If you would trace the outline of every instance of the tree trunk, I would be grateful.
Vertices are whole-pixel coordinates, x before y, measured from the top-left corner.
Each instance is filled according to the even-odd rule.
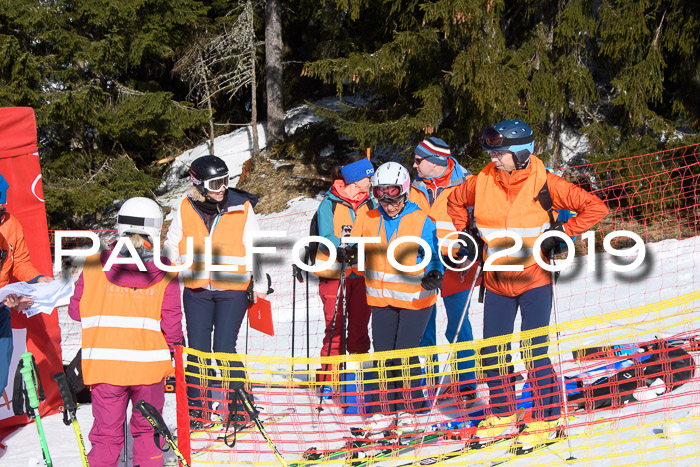
[[[273,146],[283,141],[286,137],[284,126],[283,83],[282,48],[281,5],[279,0],[266,0],[265,19],[266,84],[267,104],[267,148]]]
[[[252,21],[252,15],[251,17],[250,29],[252,45],[251,50],[250,65],[252,70],[251,79],[251,111],[252,147],[253,157],[259,156],[260,151],[259,146],[257,126],[257,104],[256,81],[256,56],[255,39]]]
[[[206,74],[206,69],[203,65],[203,60],[200,54],[200,63],[202,63],[202,74],[204,82],[205,88],[205,92],[207,99],[208,112],[209,128],[210,148],[208,154],[215,155],[214,143],[215,135],[215,130],[213,116],[213,111],[211,103],[211,93],[209,87],[208,80]]]

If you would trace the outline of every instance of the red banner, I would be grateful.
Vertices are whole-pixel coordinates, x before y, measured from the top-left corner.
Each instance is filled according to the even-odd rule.
[[[37,133],[34,109],[23,107],[10,108],[0,108],[0,172],[9,184],[7,196],[7,211],[13,214],[21,222],[33,265],[44,275],[52,276],[51,256],[37,144]],[[51,376],[62,370],[61,337],[57,310],[50,314],[40,313],[28,318],[24,314],[12,311],[12,320],[14,351],[8,384],[0,404],[0,440],[18,425],[28,423],[26,416],[16,417],[12,415],[10,404],[4,403],[11,398],[14,372],[18,358],[26,350],[32,352],[38,365],[40,378],[47,398],[40,406],[41,416],[56,412],[61,403],[60,394]]]

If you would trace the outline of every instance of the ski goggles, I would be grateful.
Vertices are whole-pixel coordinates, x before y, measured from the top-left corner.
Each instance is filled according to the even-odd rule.
[[[402,192],[401,187],[397,185],[391,185],[387,186],[374,186],[372,189],[374,198],[380,201],[394,201],[401,196]]]
[[[216,192],[220,191],[223,188],[228,188],[229,180],[229,176],[227,173],[226,175],[219,177],[206,180],[203,183],[205,189],[209,191]]]
[[[483,148],[489,150],[507,149],[510,146],[529,143],[534,141],[534,134],[523,137],[513,138],[509,138],[505,136],[499,131],[492,127],[485,127],[481,136],[481,143]]]

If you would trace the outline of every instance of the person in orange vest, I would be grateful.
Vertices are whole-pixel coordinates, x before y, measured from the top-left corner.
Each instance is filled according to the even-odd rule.
[[[7,211],[7,193],[10,187],[4,177],[0,173],[0,288],[10,283],[12,278],[30,283],[40,283],[51,282],[53,278],[42,275],[31,262],[29,250],[24,237],[22,226],[17,218]],[[14,347],[11,323],[11,309],[22,311],[30,307],[35,302],[32,298],[10,294],[2,301],[0,308],[0,395],[6,386]]]
[[[444,269],[437,256],[438,246],[435,223],[414,203],[408,199],[411,180],[407,169],[396,162],[388,162],[379,167],[372,178],[372,195],[380,207],[358,214],[350,237],[380,237],[380,243],[370,243],[365,246],[364,274],[368,303],[372,308],[372,341],[375,352],[415,348],[419,346],[442,280]],[[421,370],[418,356],[409,358],[410,369],[405,368],[400,357],[390,358],[383,362],[375,362],[377,367],[386,372],[385,389],[378,394],[379,400],[373,407],[374,414],[366,420],[366,426],[373,432],[380,432],[395,426],[397,430],[405,431],[416,428],[416,414],[426,406],[421,385]],[[409,241],[395,247],[394,258],[398,263],[416,269],[411,272],[402,271],[390,262],[388,248],[390,244],[407,236],[420,237],[425,246]],[[356,246],[345,247],[345,256],[351,256]]]
[[[258,257],[254,255],[253,276],[246,266],[246,250],[251,247],[249,233],[260,230],[253,208],[258,199],[250,193],[229,187],[229,170],[222,159],[212,154],[195,159],[190,166],[190,175],[193,185],[181,203],[168,230],[165,247],[168,257],[181,263],[192,261],[192,265],[181,273],[184,285],[183,300],[188,346],[203,352],[212,352],[212,330],[214,352],[235,353],[239,330],[247,312],[248,302],[266,297],[269,286]],[[188,355],[189,364],[186,371],[187,389],[190,411],[190,424],[193,429],[200,429],[211,421],[213,407],[210,387],[206,378],[208,361],[197,364],[197,357]],[[223,388],[230,398],[233,383],[247,379],[242,361],[234,360],[220,366],[229,387]],[[242,405],[220,401],[218,408],[219,416],[224,420],[235,411],[242,418],[244,413]],[[227,265],[229,271],[207,270],[205,243],[207,236],[211,239],[211,265],[220,268]],[[187,238],[193,238],[193,252],[187,249]]]
[[[137,197],[126,200],[120,209],[117,220],[119,237],[127,237],[131,240],[132,250],[125,243],[118,253],[118,257],[138,259],[146,270],[140,271],[140,264],[115,263],[103,271],[116,246],[87,258],[69,304],[68,313],[75,320],[82,322],[81,364],[84,383],[91,386],[92,406],[94,421],[89,437],[92,447],[88,455],[89,464],[94,467],[116,466],[125,441],[123,428],[129,400],[133,407],[141,400],[145,400],[161,412],[164,404],[164,378],[175,374],[171,359],[174,344],[183,342],[182,324],[181,291],[177,274],[164,272],[154,262],[152,245],[160,240],[160,232],[163,219],[161,210],[156,202],[147,198]],[[162,467],[164,462],[162,452],[153,442],[153,429],[145,418],[134,407],[130,421],[133,443],[133,464],[143,467]],[[167,265],[172,264],[164,257],[160,260]]]
[[[521,313],[521,333],[549,325],[552,302],[551,275],[534,261],[537,254],[546,263],[562,240],[551,236],[542,242],[540,252],[533,249],[534,243],[543,232],[554,230],[572,236],[581,234],[606,216],[608,209],[599,198],[547,171],[541,160],[534,155],[534,133],[528,125],[519,120],[505,120],[483,130],[481,144],[491,157],[491,162],[475,177],[470,178],[448,197],[448,211],[457,229],[463,232],[465,242],[476,250],[477,241],[464,230],[472,221],[469,211],[473,206],[473,216],[486,260],[483,339],[512,334],[517,311]],[[516,439],[519,446],[525,448],[539,445],[554,434],[563,420],[560,415],[560,387],[547,354],[548,330],[521,343],[530,385],[533,389],[533,422],[527,423]],[[490,395],[490,414],[478,427],[473,442],[487,444],[508,432],[517,433],[518,417],[516,412],[514,380],[508,370],[511,355],[499,355],[496,344],[481,349]],[[550,209],[567,209],[579,213],[565,222],[555,222],[543,205],[545,185],[551,197]],[[504,229],[520,236],[524,245],[517,251],[506,256],[500,254],[514,241],[508,238],[487,239],[488,235]],[[489,257],[494,265],[513,267],[513,271],[488,270]],[[506,352],[511,349],[507,343]]]
[[[345,281],[346,311],[342,305],[343,297],[339,286],[340,268],[342,259],[338,258],[332,268],[315,273],[319,278],[319,294],[322,301],[326,325],[321,356],[340,355],[345,339],[347,351],[352,354],[367,353],[370,349],[370,340],[368,330],[371,309],[367,304],[364,278],[354,273],[349,265],[345,268]],[[333,183],[318,207],[314,224],[317,231],[310,234],[328,238],[337,249],[340,245],[340,238],[349,235],[356,218],[360,213],[374,208],[374,203],[369,196],[371,180],[374,170],[372,163],[363,155],[357,155],[350,158],[347,164],[333,168],[331,175]],[[320,244],[313,260],[322,262],[328,260],[328,251],[324,245]],[[325,364],[318,376],[320,382],[332,381],[331,368]],[[326,385],[321,388],[321,392],[332,392],[332,385]],[[347,314],[347,333],[343,336],[345,317],[344,310]]]
[[[464,168],[452,157],[449,146],[441,138],[431,137],[422,141],[414,150],[414,166],[418,174],[412,185],[410,198],[436,222],[438,240],[445,239],[441,252],[444,263],[454,268],[446,268],[442,285],[440,290],[447,317],[446,338],[450,344],[457,333],[457,342],[473,341],[472,327],[467,313],[461,327],[458,332],[457,329],[468,298],[476,269],[475,265],[464,271],[459,271],[461,265],[451,260],[447,246],[452,241],[456,240],[455,228],[447,212],[447,201],[450,194],[461,186],[468,178],[472,177],[471,172]],[[457,352],[458,364],[458,388],[451,385],[442,392],[447,395],[451,390],[456,392],[458,400],[462,404],[475,398],[476,379],[474,370],[475,364],[473,349]],[[436,345],[436,325],[437,305],[433,309],[421,343],[423,347]],[[453,251],[453,257],[458,258],[458,251]]]

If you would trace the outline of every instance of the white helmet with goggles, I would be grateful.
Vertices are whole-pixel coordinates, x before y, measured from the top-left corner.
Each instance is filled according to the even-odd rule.
[[[372,177],[372,197],[377,201],[395,201],[408,194],[411,182],[408,170],[400,164],[395,162],[387,162],[376,169],[375,173]]]
[[[131,233],[135,233],[150,237],[152,243],[160,241],[160,234],[163,221],[163,215],[160,206],[154,201],[148,198],[142,197],[135,197],[129,199],[123,203],[118,213],[117,221],[118,225],[118,233],[120,237]]]

